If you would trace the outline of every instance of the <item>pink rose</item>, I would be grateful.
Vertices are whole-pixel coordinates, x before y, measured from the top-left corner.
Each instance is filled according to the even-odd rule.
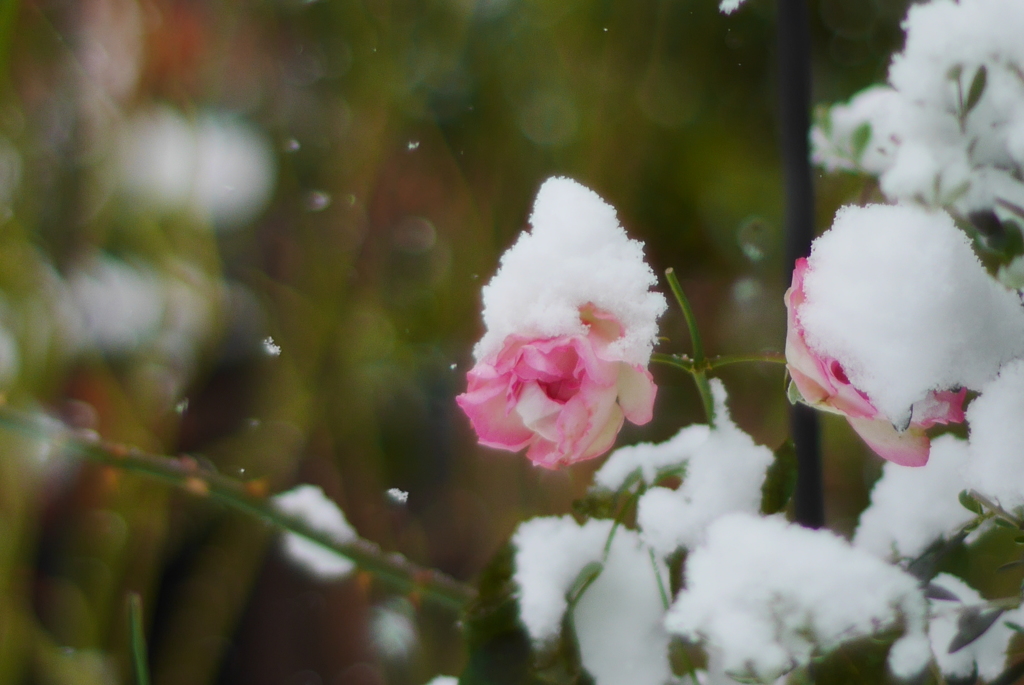
[[[638,425],[651,421],[656,389],[651,375],[644,367],[623,362],[609,350],[609,344],[622,336],[625,330],[615,317],[588,304],[581,309],[580,318],[588,327],[588,334],[538,338],[509,335],[498,352],[480,360],[468,374],[468,390],[455,399],[469,418],[482,445],[513,451],[528,447],[527,458],[536,464],[551,469],[599,456],[611,448],[625,418]]]
[[[819,409],[844,415],[852,427],[879,456],[902,466],[923,466],[928,460],[930,445],[925,429],[937,424],[958,423],[965,421],[963,405],[967,391],[931,391],[925,399],[914,404],[910,423],[902,430],[897,430],[885,415],[875,408],[866,394],[852,385],[839,361],[812,351],[807,344],[799,317],[799,309],[806,299],[803,282],[808,266],[807,259],[798,259],[795,266],[792,285],[785,295],[788,317],[786,348],[787,369],[805,403]]]

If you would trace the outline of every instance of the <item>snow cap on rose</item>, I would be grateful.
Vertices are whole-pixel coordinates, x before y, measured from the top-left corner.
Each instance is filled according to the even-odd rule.
[[[613,208],[592,191],[569,178],[549,178],[539,190],[530,219],[532,231],[524,233],[502,257],[500,270],[483,290],[485,334],[475,348],[476,365],[468,374],[468,391],[456,398],[484,445],[515,451],[527,448],[527,457],[540,466],[554,468],[598,456],[611,448],[624,420],[643,425],[651,418],[656,389],[647,368],[657,334],[657,319],[667,308],[662,294],[648,290],[658,282],[652,269],[644,262],[642,244],[627,237]]]

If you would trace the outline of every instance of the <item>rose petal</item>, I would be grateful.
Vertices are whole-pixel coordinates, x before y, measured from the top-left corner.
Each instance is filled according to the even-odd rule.
[[[625,328],[614,315],[595,306],[591,303],[587,303],[580,308],[580,320],[588,326],[588,337],[594,341],[595,337],[603,346],[620,338],[625,334]]]
[[[922,466],[927,463],[930,450],[930,441],[923,429],[912,425],[908,430],[900,433],[885,419],[871,419],[848,417],[851,426],[876,454],[887,460],[903,466]]]
[[[912,425],[919,426],[925,428],[938,424],[961,423],[965,420],[963,405],[966,398],[966,388],[958,391],[948,391],[932,392],[924,399],[914,404]]]
[[[612,448],[625,419],[623,412],[618,405],[612,404],[603,424],[591,437],[591,443],[574,461],[581,461],[599,456]]]
[[[483,444],[504,449],[519,449],[528,446],[527,457],[540,466],[551,468],[598,456],[611,448],[625,418],[641,425],[651,420],[656,389],[650,374],[644,367],[625,364],[608,351],[608,344],[622,335],[623,329],[615,317],[592,306],[581,309],[581,319],[588,327],[587,336],[565,336],[533,340],[514,335],[508,337],[502,349],[491,358],[481,361],[468,375],[469,389],[456,400],[469,417]]]
[[[570,413],[564,412],[565,418],[573,420],[572,426],[567,420],[564,424],[560,419],[559,426],[562,437],[562,446],[571,457],[572,462],[591,457],[584,456],[593,444],[607,429],[609,421],[615,424],[615,432],[612,436],[613,441],[623,421],[623,414],[617,403],[617,389],[613,387],[605,387],[585,382],[573,402],[582,402],[586,408],[586,424],[580,426]],[[605,449],[611,448],[610,442]],[[603,451],[590,455],[595,456]]]
[[[598,357],[591,341],[586,338],[577,337],[573,340],[578,356],[578,361],[574,373],[574,377],[581,380],[587,379],[590,383],[607,388],[614,386],[618,380],[618,361],[606,360]]]
[[[555,442],[543,439],[538,437],[530,446],[526,454],[526,456],[534,465],[549,469],[556,469],[563,465],[562,454]]]
[[[559,433],[558,422],[560,414],[563,413],[564,405],[548,397],[547,393],[535,382],[530,382],[523,386],[514,411],[518,414],[526,428],[537,433],[546,440],[555,441],[559,439]]]
[[[541,380],[547,382],[551,382],[571,377],[578,365],[578,352],[571,339],[567,337],[563,337],[524,346],[521,350],[513,369],[515,374],[522,380]]]
[[[657,388],[649,371],[641,366],[633,366],[620,362],[618,385],[618,402],[626,419],[636,425],[643,425],[649,422],[653,417],[653,409]]]
[[[474,385],[471,372],[471,390],[456,397],[456,402],[469,418],[481,444],[491,447],[513,451],[517,451],[528,445],[534,437],[534,433],[526,428],[518,414],[506,412],[506,384],[498,378],[492,382]]]

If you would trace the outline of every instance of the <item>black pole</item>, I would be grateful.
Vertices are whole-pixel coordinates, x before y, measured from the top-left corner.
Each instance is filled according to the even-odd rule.
[[[811,70],[809,25],[806,0],[778,0],[777,31],[781,141],[786,198],[785,213],[785,244],[788,281],[796,258],[808,256],[814,235],[814,199],[809,153]],[[796,450],[798,473],[794,499],[795,520],[804,526],[818,528],[824,524],[824,507],[820,450],[820,435],[816,413],[808,407],[799,404],[791,407],[790,428]]]

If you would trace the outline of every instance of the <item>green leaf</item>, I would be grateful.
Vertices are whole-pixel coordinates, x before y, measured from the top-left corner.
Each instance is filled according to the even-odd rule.
[[[970,607],[961,612],[958,622],[958,631],[951,642],[947,651],[951,654],[970,644],[983,635],[1005,611],[1001,608],[989,609],[978,607]]]
[[[950,540],[940,539],[931,544],[922,554],[908,564],[907,572],[924,582],[931,581],[938,572],[939,564],[955,551],[960,548],[968,533],[963,529]]]
[[[145,638],[141,598],[139,594],[132,591],[129,595],[129,626],[131,645],[131,652],[136,685],[149,685],[150,681]]]
[[[870,122],[864,122],[854,130],[851,139],[852,150],[855,161],[859,162],[871,139],[872,133],[872,128]]]
[[[687,463],[682,463],[663,467],[657,470],[654,480],[654,484],[659,484],[665,480],[675,478],[685,480],[687,472]]]
[[[797,462],[795,448],[792,439],[787,439],[774,453],[775,459],[767,471],[762,488],[761,512],[766,515],[771,515],[783,510],[788,504],[796,487],[797,473]]]
[[[609,518],[613,516],[615,510],[618,497],[617,493],[602,489],[592,488],[585,496],[572,502],[572,512],[582,519],[601,518]]]
[[[1018,526],[1002,518],[994,518],[993,523],[998,526],[1005,528],[1011,528],[1009,529],[1019,530]]]
[[[604,566],[602,562],[595,561],[587,564],[581,569],[566,595],[566,597],[570,610],[574,607],[588,587],[596,580],[603,570]]]
[[[1003,222],[1006,237],[1005,244],[1003,248],[1003,254],[1009,257],[1015,257],[1024,254],[1024,233],[1022,233],[1020,225],[1015,220],[1008,220]]]
[[[987,82],[987,69],[985,65],[981,65],[976,71],[969,88],[967,100],[965,104],[963,115],[965,117],[976,107],[984,93]]]
[[[802,404],[806,404],[806,402],[795,383],[791,378],[787,378],[786,395],[790,404],[794,405],[799,403]]]
[[[1003,623],[1012,630],[1019,633],[1024,633],[1024,627],[1017,623],[1016,622],[1007,620]]]
[[[963,490],[959,494],[958,498],[960,503],[963,507],[976,514],[983,514],[983,507],[967,490]]]

